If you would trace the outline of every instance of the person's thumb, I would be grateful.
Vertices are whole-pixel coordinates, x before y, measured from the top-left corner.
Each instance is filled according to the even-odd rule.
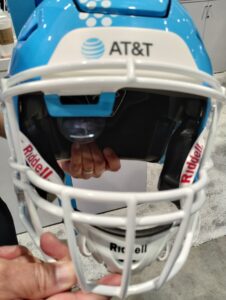
[[[6,262],[8,265],[5,271],[4,280],[0,284],[0,289],[3,288],[6,292],[3,298],[1,296],[1,291],[0,294],[0,299],[19,299],[17,298],[28,299],[42,299],[60,292],[65,291],[69,289],[76,283],[76,279],[72,263],[70,262],[44,263],[30,263],[20,262],[14,263],[11,261]],[[8,285],[9,282],[13,282],[13,285]]]

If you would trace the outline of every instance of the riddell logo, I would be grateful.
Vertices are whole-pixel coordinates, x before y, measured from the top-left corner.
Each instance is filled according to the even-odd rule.
[[[194,176],[196,172],[202,156],[203,148],[199,143],[196,143],[195,147],[194,145],[194,150],[189,156],[188,160],[187,160],[185,165],[186,165],[185,169],[181,177],[181,183],[188,184],[192,182],[194,178]]]
[[[45,179],[48,179],[49,177],[53,172],[48,166],[44,166],[43,160],[40,158],[38,153],[35,153],[35,151],[32,145],[30,144],[24,148],[23,151],[27,162],[34,171],[41,177]]]
[[[125,247],[122,247],[114,243],[110,243],[110,251],[111,251],[119,253],[125,253]],[[135,255],[136,254],[145,253],[147,252],[147,246],[146,244],[139,247],[136,247],[134,250]]]

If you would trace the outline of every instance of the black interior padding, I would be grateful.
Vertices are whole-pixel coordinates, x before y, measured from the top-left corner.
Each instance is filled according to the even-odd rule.
[[[184,108],[184,116],[181,123],[175,131],[170,140],[166,153],[164,165],[159,181],[159,190],[165,190],[174,188],[178,187],[183,166],[192,146],[197,139],[200,126],[200,120],[202,115],[203,101],[198,101],[195,99],[186,99],[186,105]]]
[[[52,168],[56,169],[55,170],[62,179],[64,178],[64,173],[57,163],[56,158],[64,153],[68,156],[70,152],[70,148],[71,144],[61,135],[56,125],[56,120],[50,117],[47,111],[45,104],[43,100],[43,94],[39,93],[34,94],[27,94],[19,97],[20,123],[21,130],[38,150],[40,154]]]

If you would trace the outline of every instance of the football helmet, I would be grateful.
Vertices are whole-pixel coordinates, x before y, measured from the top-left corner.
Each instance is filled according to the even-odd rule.
[[[205,188],[208,182],[209,157],[222,104],[225,100],[225,90],[213,76],[211,64],[202,41],[189,16],[177,0],[128,1],[110,0],[44,0],[35,10],[21,31],[11,61],[8,76],[2,80],[2,107],[4,114],[6,132],[11,152],[10,164],[13,169],[13,180],[18,198],[21,217],[29,233],[38,244],[42,228],[37,208],[62,218],[64,223],[71,255],[81,289],[99,294],[124,298],[128,295],[141,293],[159,288],[182,268],[190,250],[200,208],[205,200]],[[162,169],[158,182],[158,191],[148,192],[118,192],[81,189],[65,184],[65,176],[57,161],[70,158],[70,149],[73,142],[86,143],[94,142],[102,149],[107,146],[112,148],[121,159],[130,159],[162,164]],[[110,272],[122,272],[122,281],[119,287],[105,286],[86,279],[79,252],[83,255],[92,255],[100,264],[104,264]],[[133,283],[131,276],[154,263],[170,241],[172,245],[169,255],[158,274],[144,282]],[[106,203],[113,204],[115,209],[100,211]],[[88,207],[101,207],[95,215]],[[59,199],[60,204],[49,201],[51,197]]]

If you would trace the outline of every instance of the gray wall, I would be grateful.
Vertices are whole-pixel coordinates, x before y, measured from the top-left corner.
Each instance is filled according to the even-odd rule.
[[[209,174],[210,179],[210,183],[207,189],[207,199],[201,211],[201,216],[200,233],[198,238],[196,244],[200,244],[207,241],[226,235],[226,106],[225,104],[221,115],[216,138],[213,152],[212,157],[214,165]]]

